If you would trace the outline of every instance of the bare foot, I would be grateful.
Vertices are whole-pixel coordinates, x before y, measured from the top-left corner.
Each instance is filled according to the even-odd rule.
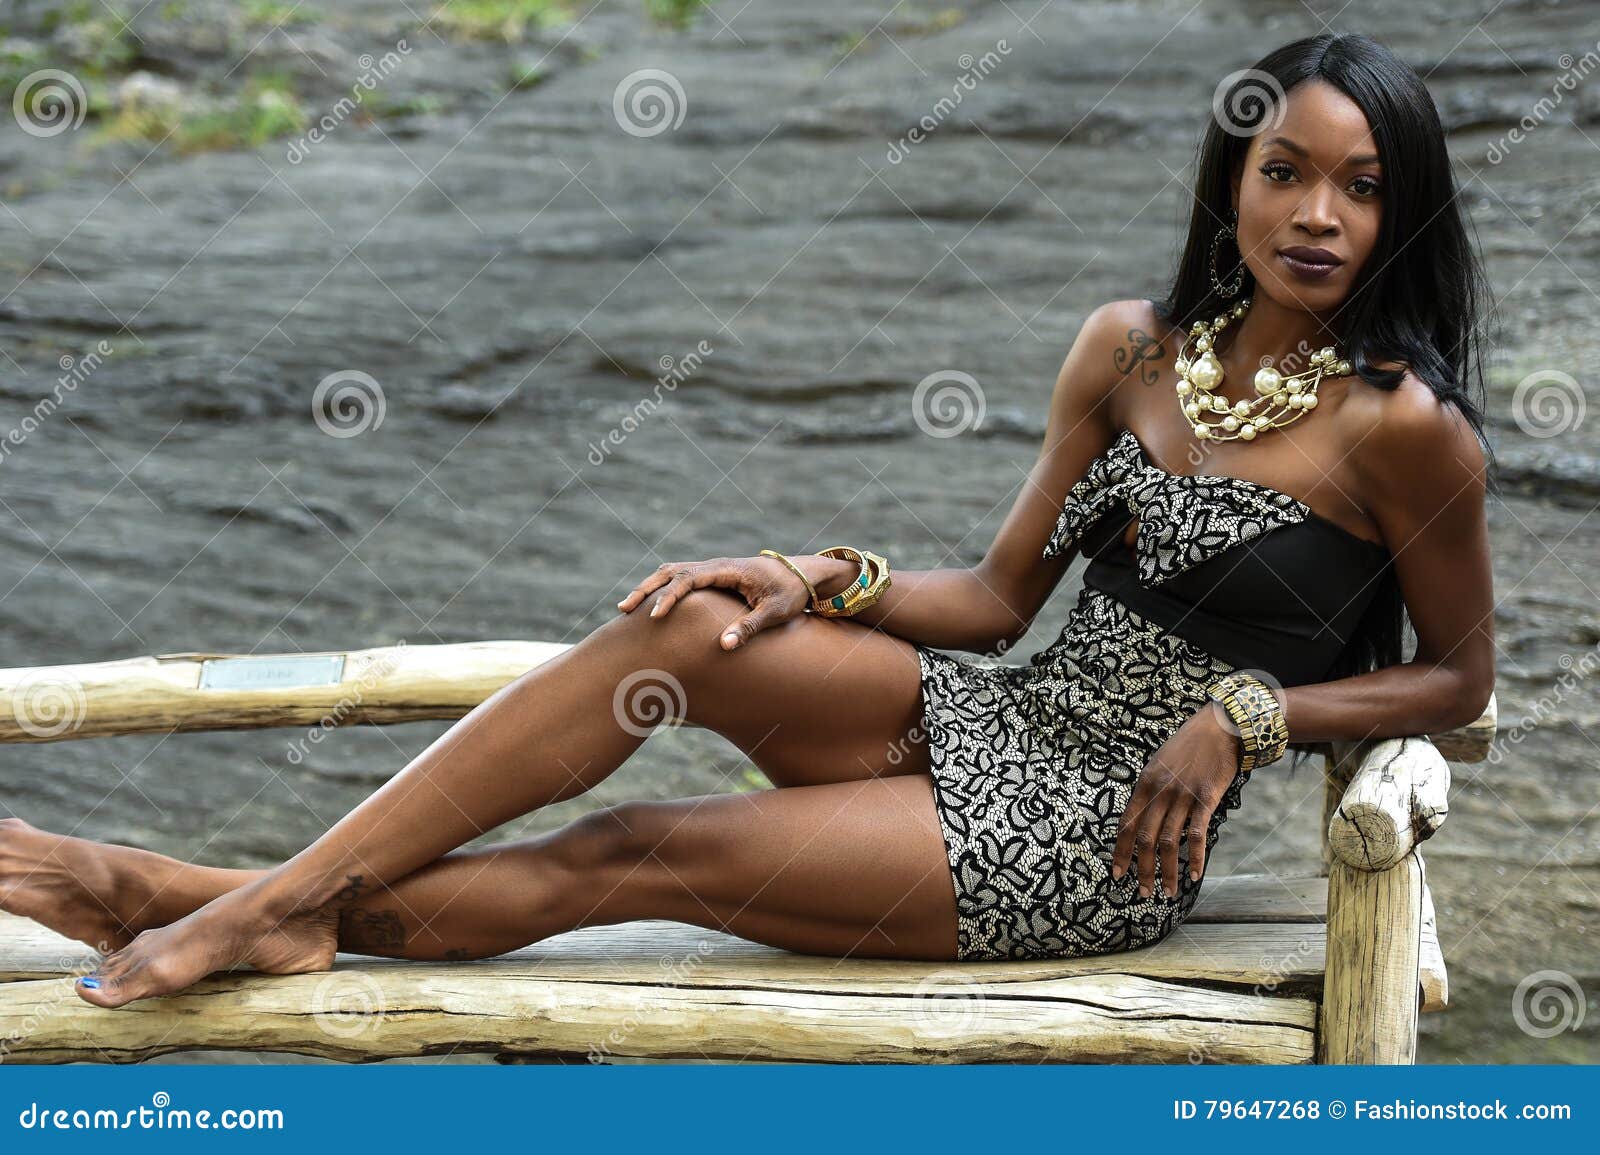
[[[30,918],[63,935],[85,943],[103,952],[129,944],[137,931],[123,922],[144,873],[138,856],[148,853],[127,847],[109,846],[40,830],[17,818],[0,819],[0,910]]]
[[[112,1008],[137,1000],[176,993],[211,973],[243,964],[265,973],[289,974],[331,970],[337,950],[339,911],[332,907],[273,912],[262,900],[254,883],[228,892],[168,926],[140,932],[129,945],[105,958],[93,972],[78,979],[74,990],[93,1005]]]

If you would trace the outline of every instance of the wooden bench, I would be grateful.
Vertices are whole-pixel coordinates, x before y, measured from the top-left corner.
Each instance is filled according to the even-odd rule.
[[[1419,846],[1447,814],[1448,761],[1482,761],[1495,731],[1494,701],[1480,720],[1445,735],[1328,745],[1322,872],[1209,878],[1190,920],[1154,947],[1094,958],[990,963],[928,963],[799,955],[686,924],[651,920],[577,930],[491,960],[427,964],[341,954],[331,972],[279,977],[238,970],[210,976],[179,995],[105,1012],[81,1001],[64,978],[88,970],[95,952],[24,919],[0,914],[0,1060],[131,1062],[174,1051],[232,1049],[295,1053],[355,1061],[479,1052],[508,1061],[608,1061],[616,1059],[859,1062],[1063,1062],[1409,1063],[1414,1057],[1418,1013],[1447,1005],[1446,975]],[[74,666],[0,670],[0,741],[53,741],[113,734],[458,718],[492,693],[567,648],[545,643],[494,642],[271,657],[187,654]]]

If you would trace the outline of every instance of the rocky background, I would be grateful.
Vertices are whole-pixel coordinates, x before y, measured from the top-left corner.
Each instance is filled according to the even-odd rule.
[[[612,615],[617,598],[660,561],[867,539],[910,569],[979,559],[1037,451],[1054,374],[1086,313],[1104,300],[1161,292],[1187,215],[1189,164],[1217,82],[1278,44],[1328,27],[1380,36],[1425,75],[1442,113],[1501,312],[1489,407],[1504,489],[1489,508],[1496,557],[1501,737],[1490,764],[1457,768],[1451,817],[1427,851],[1455,1006],[1423,1021],[1423,1062],[1595,1062],[1600,822],[1596,817],[1600,434],[1586,407],[1597,382],[1600,4],[1519,0],[1420,3],[1124,0],[1106,3],[579,0],[6,0],[0,12],[0,484],[0,574],[8,665],[27,666],[190,650],[263,653],[498,638],[577,639]],[[0,809],[46,827],[228,866],[268,866],[304,846],[445,729],[420,725],[343,731],[293,762],[289,731],[102,740],[0,749]],[[681,730],[660,734],[602,788],[496,834],[543,830],[608,801],[764,787],[762,775],[717,738]],[[1218,846],[1217,872],[1315,869],[1321,783],[1305,770],[1264,776]],[[984,409],[934,414],[913,402],[919,382],[950,373]],[[1078,583],[1068,579],[1025,649],[1053,638]]]

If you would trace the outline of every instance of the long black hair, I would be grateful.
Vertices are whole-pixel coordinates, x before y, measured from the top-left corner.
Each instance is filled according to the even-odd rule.
[[[1232,175],[1243,161],[1252,133],[1278,109],[1275,101],[1306,81],[1325,80],[1362,109],[1375,140],[1383,174],[1382,214],[1376,245],[1349,297],[1338,309],[1326,342],[1338,346],[1362,380],[1379,389],[1396,389],[1405,369],[1378,370],[1374,363],[1398,363],[1409,368],[1442,400],[1456,405],[1484,447],[1492,487],[1497,490],[1493,451],[1484,433],[1484,327],[1492,317],[1493,297],[1462,212],[1438,111],[1421,77],[1380,42],[1364,34],[1321,34],[1293,41],[1268,54],[1217,93],[1215,107],[1228,113],[1211,117],[1198,148],[1192,215],[1168,295],[1154,304],[1161,320],[1187,331],[1195,320],[1217,316],[1254,291],[1256,279],[1245,265],[1239,292],[1224,299],[1210,279],[1213,239],[1232,209]],[[1392,560],[1379,577],[1379,589],[1327,679],[1331,680],[1402,662],[1407,615]],[[1227,285],[1243,264],[1242,255],[1229,267],[1217,269],[1218,280]],[[1323,749],[1322,744],[1294,744],[1297,755]]]

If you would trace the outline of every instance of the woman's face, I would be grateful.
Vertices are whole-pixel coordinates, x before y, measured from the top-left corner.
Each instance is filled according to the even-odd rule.
[[[1280,123],[1267,125],[1252,138],[1234,183],[1239,248],[1261,291],[1283,305],[1318,313],[1336,309],[1346,298],[1375,245],[1382,211],[1383,177],[1370,127],[1358,105],[1325,81],[1305,81],[1288,94]]]

